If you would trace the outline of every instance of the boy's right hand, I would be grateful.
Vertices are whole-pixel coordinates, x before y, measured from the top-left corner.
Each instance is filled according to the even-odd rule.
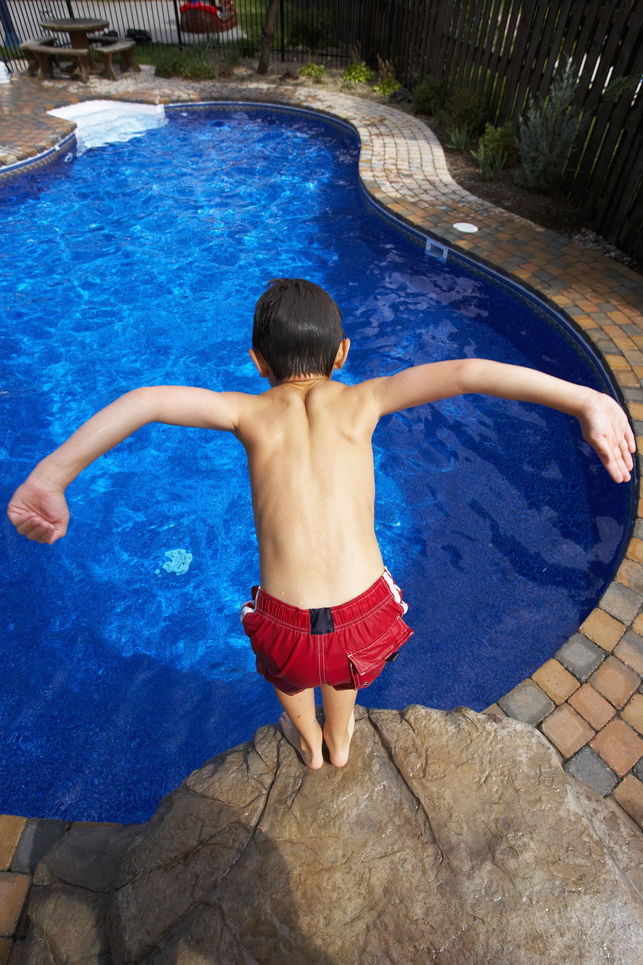
[[[66,534],[70,514],[65,500],[64,491],[42,483],[31,475],[15,492],[8,505],[7,515],[19,533],[34,541],[51,544]]]

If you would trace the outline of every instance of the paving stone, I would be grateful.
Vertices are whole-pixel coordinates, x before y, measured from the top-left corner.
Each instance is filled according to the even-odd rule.
[[[519,685],[498,701],[501,708],[508,716],[536,726],[550,713],[555,709],[555,703],[531,680],[526,680]]]
[[[630,588],[620,583],[613,582],[607,589],[600,602],[600,607],[613,617],[627,625],[633,622],[641,608],[643,597]]]
[[[633,772],[636,777],[643,782],[643,761],[641,761],[634,766]]]
[[[0,815],[0,871],[8,870],[22,833],[27,822],[26,818],[12,815]]]
[[[643,566],[633,560],[624,559],[616,574],[617,580],[634,590],[639,594],[643,593]]]
[[[616,713],[615,708],[587,682],[570,697],[569,704],[596,730],[601,730]]]
[[[614,654],[622,661],[640,675],[643,675],[643,636],[633,631],[629,631],[623,637],[615,649]]]
[[[583,781],[595,790],[604,798],[614,790],[618,782],[618,778],[608,765],[587,745],[563,765],[566,772]]]
[[[624,779],[616,788],[613,795],[615,799],[620,805],[640,827],[643,827],[643,784],[638,778],[629,773]]]
[[[533,674],[532,678],[536,683],[556,704],[560,704],[568,698],[579,686],[578,681],[558,660],[551,658]]]
[[[635,693],[627,704],[623,709],[620,716],[641,735],[643,735],[643,694]]]
[[[0,937],[12,937],[16,931],[31,883],[31,875],[12,874],[7,872],[0,872]]]
[[[605,657],[604,649],[598,646],[581,633],[575,633],[556,654],[556,658],[562,663],[564,667],[580,681],[584,683],[597,668]],[[606,614],[603,614],[606,618],[621,627],[621,625]]]
[[[542,721],[540,728],[545,735],[555,746],[560,752],[564,758],[570,758],[594,737],[595,731],[568,703],[562,703],[555,711]]]
[[[639,761],[643,755],[643,741],[639,735],[621,719],[617,717],[608,723],[596,736],[590,743],[591,747],[619,777],[624,777]]]
[[[604,650],[611,652],[619,641],[626,629],[625,624],[602,609],[595,609],[581,626],[581,633],[574,636],[585,637],[596,643]]]
[[[627,557],[634,560],[639,563],[643,563],[643,540],[635,537],[631,539],[631,540],[626,553]]]
[[[614,656],[609,656],[592,675],[589,681],[593,687],[619,709],[624,706],[640,684],[640,677]]]
[[[11,865],[11,871],[21,873],[32,873],[38,863],[49,849],[50,850],[70,827],[70,823],[49,819],[29,819],[21,837]]]
[[[490,716],[497,717],[501,718],[507,716],[506,715],[498,703],[493,703],[482,712]]]

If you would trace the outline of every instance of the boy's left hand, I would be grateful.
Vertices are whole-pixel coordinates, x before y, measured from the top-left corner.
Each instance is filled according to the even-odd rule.
[[[583,437],[594,449],[612,478],[618,483],[630,480],[633,463],[632,455],[636,450],[636,442],[626,414],[614,399],[604,393],[594,392],[582,415],[578,417],[581,426]]]

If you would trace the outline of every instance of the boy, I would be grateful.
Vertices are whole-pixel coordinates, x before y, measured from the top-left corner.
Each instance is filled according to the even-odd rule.
[[[382,415],[459,394],[482,393],[546,405],[578,417],[584,435],[616,482],[629,481],[635,442],[625,413],[611,397],[529,369],[478,359],[465,359],[425,364],[351,386],[331,381],[332,373],[345,365],[350,343],[344,332],[340,310],[323,288],[302,279],[275,279],[256,304],[250,357],[270,388],[258,396],[177,386],[142,387],[127,393],[89,419],[65,443],[40,462],[11,499],[7,514],[20,533],[35,541],[51,543],[65,534],[69,517],[64,491],[87,465],[150,421],[233,432],[246,448],[260,561],[260,585],[242,611],[242,621],[257,656],[257,669],[272,683],[284,711],[279,724],[308,767],[321,768],[323,741],[334,766],[346,765],[354,724],[353,710],[358,689],[372,681],[412,633],[402,618],[407,607],[385,568],[374,532],[374,476],[371,436]],[[325,715],[323,732],[315,716],[314,687],[320,685]]]

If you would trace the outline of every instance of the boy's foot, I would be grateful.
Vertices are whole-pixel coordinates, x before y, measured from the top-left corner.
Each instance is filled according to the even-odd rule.
[[[286,738],[302,758],[303,762],[311,769],[318,769],[322,767],[323,761],[321,745],[321,740],[319,747],[316,751],[312,750],[300,735],[288,714],[284,711],[279,721],[282,732]]]
[[[344,767],[348,761],[350,745],[354,731],[355,725],[355,721],[354,714],[351,714],[347,727],[348,736],[346,740],[339,744],[332,744],[324,732],[324,738],[329,754],[330,762],[336,767]]]

